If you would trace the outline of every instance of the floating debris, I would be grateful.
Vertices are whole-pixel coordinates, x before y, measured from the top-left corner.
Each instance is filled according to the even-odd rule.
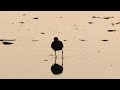
[[[103,17],[103,19],[108,19],[113,18],[115,17]]]
[[[59,18],[63,18],[61,15]]]
[[[41,34],[46,34],[42,32],[41,32]]]
[[[114,23],[110,23],[112,24],[113,27],[114,25]]]
[[[38,41],[40,40],[31,40],[34,42]]]
[[[17,22],[20,23],[24,24],[24,22]]]
[[[11,40],[7,39],[0,39],[0,41],[15,41],[16,39]]]
[[[102,51],[97,51],[100,52]]]
[[[99,17],[93,16],[92,18],[101,18]]]
[[[78,28],[74,28],[72,29],[78,30]]]
[[[85,41],[87,40],[81,39],[78,40]]]
[[[89,24],[93,24],[93,22],[88,22]]]
[[[66,41],[68,40],[63,40]]]
[[[120,22],[116,22],[118,23],[114,23],[116,24],[120,24]]]
[[[100,40],[103,41],[110,41],[108,40]]]
[[[50,56],[54,56],[54,54],[49,54]]]
[[[108,32],[115,32],[117,30],[108,30]]]
[[[47,61],[49,60],[45,60],[43,61]]]
[[[9,45],[14,43],[8,42],[3,42],[4,45]]]
[[[26,14],[23,14],[23,16],[26,16]]]
[[[64,18],[61,16],[57,17],[55,18]]]
[[[77,30],[78,30],[78,28],[74,28]]]
[[[32,19],[39,19],[36,17],[34,18]]]

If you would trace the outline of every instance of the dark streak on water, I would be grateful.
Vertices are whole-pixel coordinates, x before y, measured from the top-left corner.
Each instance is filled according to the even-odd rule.
[[[11,40],[5,39],[0,39],[0,41],[15,41],[16,39]]]
[[[101,18],[99,17],[93,16],[92,18]]]
[[[34,19],[38,19],[37,16],[36,18],[32,18]]]
[[[3,42],[4,45],[10,45],[14,43],[8,42]]]
[[[110,41],[108,40],[100,40],[103,41]]]
[[[81,39],[83,40],[80,41],[87,41],[85,40]],[[79,38],[79,40],[80,40],[80,39]]]
[[[34,42],[39,41],[37,40],[31,40]]]
[[[113,18],[115,17],[105,17],[102,19],[108,19]]]
[[[108,30],[108,32],[115,32],[117,30]]]
[[[120,22],[119,22],[115,24],[120,24]]]
[[[20,23],[24,24],[24,22],[17,22]]]
[[[97,18],[106,19],[115,18],[113,16],[111,17],[102,17],[104,18],[94,16],[91,18]]]

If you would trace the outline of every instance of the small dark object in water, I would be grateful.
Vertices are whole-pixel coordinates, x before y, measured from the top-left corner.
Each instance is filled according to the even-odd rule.
[[[43,61],[47,61],[49,60],[45,60]]]
[[[104,19],[110,19],[110,17],[104,17]]]
[[[108,40],[101,40],[104,41],[110,41]]]
[[[87,41],[85,40],[80,40],[83,41]]]
[[[63,71],[63,67],[62,66],[58,64],[54,64],[53,66],[52,64],[51,70],[53,74],[57,75],[62,73]]]
[[[4,45],[9,45],[14,43],[8,42],[3,42]]]
[[[31,40],[34,42],[39,41],[37,40]]]
[[[24,24],[24,22],[17,22],[20,23]]]
[[[9,39],[0,39],[0,41],[15,41],[16,39],[11,40]]]
[[[32,18],[34,19],[38,19],[37,16],[36,18]]]
[[[93,24],[93,22],[88,22],[89,24]]]
[[[119,22],[115,24],[120,24],[120,22]]]
[[[113,18],[115,17],[104,17],[104,19],[108,19]]]
[[[63,40],[66,41],[68,40]]]
[[[41,34],[46,34],[42,32],[41,32]]]
[[[93,16],[92,18],[101,18],[99,17]]]
[[[26,14],[23,14],[24,17]]]
[[[113,32],[117,30],[115,30],[108,30],[108,32]]]

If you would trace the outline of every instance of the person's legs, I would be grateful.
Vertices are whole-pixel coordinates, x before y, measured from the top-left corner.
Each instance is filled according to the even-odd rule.
[[[56,63],[57,57],[56,52],[55,50],[55,65]]]
[[[63,65],[63,49],[62,51],[62,67]]]

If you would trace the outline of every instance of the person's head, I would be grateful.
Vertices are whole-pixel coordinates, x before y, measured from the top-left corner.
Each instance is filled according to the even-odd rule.
[[[55,36],[54,41],[58,41],[58,37],[56,37]]]

